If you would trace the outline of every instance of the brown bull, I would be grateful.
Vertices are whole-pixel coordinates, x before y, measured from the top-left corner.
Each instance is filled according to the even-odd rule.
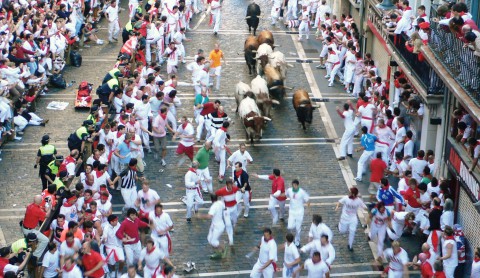
[[[248,140],[253,144],[254,137],[258,141],[262,138],[263,130],[266,124],[266,121],[271,121],[271,119],[267,117],[263,116],[261,116],[257,113],[253,111],[249,113],[248,113],[245,118],[244,117],[243,122],[245,127],[247,139]]]
[[[283,100],[285,93],[284,79],[282,77],[279,71],[275,68],[268,64],[267,64],[264,69],[265,77],[269,91],[270,94],[272,98],[277,100],[279,101]]]
[[[256,56],[256,52],[259,46],[259,44],[256,37],[254,36],[250,36],[245,40],[244,49],[244,54],[245,60],[249,70],[249,74],[251,75],[253,71],[254,71],[256,66],[256,62],[255,58]]]
[[[313,105],[311,101],[307,91],[303,89],[298,89],[300,90],[296,90],[293,96],[292,100],[293,106],[296,112],[298,120],[302,125],[303,129],[306,130],[306,125],[305,123],[311,124],[312,122],[313,114],[313,110],[318,107],[314,105]]]
[[[270,31],[266,30],[264,30],[260,32],[257,38],[259,45],[263,44],[261,43],[266,43],[273,47],[274,47],[274,40],[273,35]]]

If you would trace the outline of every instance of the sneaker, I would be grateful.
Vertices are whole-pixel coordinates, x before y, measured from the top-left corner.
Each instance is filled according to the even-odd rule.
[[[216,32],[212,33],[215,35],[213,36],[217,36],[218,33]]]
[[[362,179],[357,177],[355,177],[354,180],[360,182],[362,181]]]
[[[14,140],[15,140],[19,141],[23,139],[22,137],[15,136]]]
[[[166,166],[166,163],[164,159],[161,160],[161,165],[164,166]]]
[[[244,214],[243,216],[244,218],[248,218],[249,215],[248,214]]]
[[[337,158],[338,161],[341,161],[346,159],[346,158],[342,156],[342,157]]]
[[[302,38],[300,37],[296,40],[301,41],[302,41]]]
[[[349,246],[348,245],[348,250],[351,252],[353,252],[353,247]]]
[[[114,41],[118,42],[118,38],[113,38]]]
[[[191,221],[192,223],[191,218],[187,218],[186,221],[187,223],[191,223]]]
[[[204,194],[205,193],[209,193],[209,191],[207,189],[203,189]]]
[[[210,255],[210,259],[215,260],[221,259],[222,257],[222,253],[218,252],[213,253],[215,254]]]
[[[151,152],[152,154],[152,150],[149,148],[147,152],[150,154]]]
[[[299,243],[295,243],[295,246],[298,248],[300,248],[300,243],[298,242]]]
[[[321,64],[315,67],[318,69],[325,69],[326,67],[324,65]]]
[[[329,83],[328,86],[329,87],[333,87],[333,83]]]
[[[348,157],[353,158],[353,154],[347,154]]]
[[[326,75],[324,76],[326,79],[330,78],[330,75]]]

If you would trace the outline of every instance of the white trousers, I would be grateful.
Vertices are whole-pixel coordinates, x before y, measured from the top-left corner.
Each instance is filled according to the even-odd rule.
[[[160,39],[160,37],[156,38],[146,40],[146,52],[145,56],[147,63],[150,63],[151,61],[151,45],[153,44],[157,44],[157,43]]]
[[[210,69],[209,74],[211,75],[215,75],[216,78],[215,87],[216,90],[219,90],[220,86],[221,74],[221,66],[217,66],[219,67],[212,68]]]
[[[224,147],[223,148],[219,147],[215,147],[217,148],[214,148],[215,152],[215,157],[216,161],[220,162],[219,169],[219,176],[223,176],[225,175],[226,163],[226,151]]]
[[[300,238],[301,228],[304,216],[304,210],[298,211],[290,209],[289,212],[288,222],[287,229],[290,230],[295,230],[295,239],[294,243],[297,245],[300,244]]]
[[[446,266],[444,263],[443,265],[444,271],[446,278],[453,278],[455,277],[454,274],[456,267],[457,266]]]
[[[213,222],[210,227],[207,239],[210,245],[211,245],[215,248],[217,248],[220,244],[220,238],[222,234],[225,229],[225,225],[215,225]]]
[[[338,227],[340,233],[343,234],[348,232],[349,233],[348,238],[348,244],[350,248],[351,246],[352,248],[358,222],[358,219],[354,218],[356,219],[349,221],[344,221],[340,220]]]
[[[302,38],[305,34],[306,39],[309,39],[309,25],[308,21],[306,21],[302,20],[300,23],[298,30],[299,30],[299,38]]]
[[[361,156],[358,161],[357,166],[357,177],[358,179],[362,179],[363,173],[364,172],[367,165],[371,158],[374,154],[374,151],[368,151],[364,150]]]
[[[388,145],[376,142],[375,145],[375,154],[379,152],[383,153],[382,154],[382,159],[388,166],[389,160],[389,147]]]
[[[341,66],[341,64],[336,64],[334,65],[330,63],[326,64],[329,65],[330,65],[331,69],[329,74],[328,75],[330,76],[329,81],[329,85],[333,85],[334,79],[335,81],[335,76],[338,75],[341,79],[343,78],[343,74],[339,71]],[[328,65],[327,68],[328,70]]]
[[[213,193],[213,187],[212,178],[209,172],[209,168],[208,167],[204,169],[197,169],[197,173],[200,178],[201,182],[201,186],[203,191],[207,191],[207,190],[211,193]],[[210,180],[208,182],[204,181],[206,180]]]
[[[243,200],[243,204],[245,205],[244,216],[244,217],[248,216],[249,213],[250,203],[249,204],[250,193],[249,191],[245,191],[245,193],[243,193],[239,190],[236,194],[236,198],[237,204],[238,213],[239,215],[241,211],[243,206],[241,202],[239,201]]]
[[[404,277],[403,272],[403,270],[399,270],[393,271],[395,270],[389,270],[388,274],[388,278],[402,278]]]
[[[380,225],[380,226],[373,223],[370,228],[369,236],[371,240],[373,240],[377,239],[377,256],[381,257],[383,254],[384,244],[386,232],[386,225]]]
[[[354,137],[355,129],[353,126],[352,128],[345,130],[342,136],[340,143],[340,156],[343,157],[344,157],[348,154],[353,154],[353,141]]]
[[[196,118],[197,126],[196,135],[196,139],[199,140],[201,139],[201,136],[203,132],[203,130],[205,126],[205,117],[201,115],[198,115]]]
[[[226,207],[226,210],[224,216],[225,226],[227,233],[229,241],[229,244],[232,245],[234,244],[233,237],[233,231],[238,219],[238,214],[237,207],[236,205],[231,207]]]
[[[162,277],[161,274],[161,267],[157,267],[158,265],[157,266],[150,268],[147,266],[146,266],[143,268],[144,276],[142,277],[147,278],[152,278],[154,275],[155,273],[155,277]]]
[[[212,12],[213,18],[213,22],[214,26],[213,28],[213,32],[219,32],[221,20],[221,13],[219,9],[218,11]]]
[[[165,256],[167,257],[169,256],[168,247],[168,238],[165,234],[164,236],[151,236],[152,238],[156,243],[156,245]]]
[[[186,192],[186,202],[187,207],[186,218],[191,218],[192,211],[192,207],[195,211],[198,210],[200,206],[204,204],[204,200],[203,199],[199,188],[198,187],[195,189],[187,189]]]
[[[274,225],[277,223],[279,218],[284,218],[285,210],[285,200],[281,201],[271,195],[269,200],[268,209],[271,212],[272,216],[272,220]],[[280,216],[278,213],[276,209],[277,204],[279,206],[280,212]]]
[[[272,6],[271,13],[272,26],[273,25],[274,25],[278,19],[280,14],[280,7],[274,6]]]
[[[136,12],[137,6],[138,8],[138,3],[131,3],[133,4],[129,4],[129,13],[130,11],[129,16],[131,20],[134,16]]]
[[[120,29],[118,20],[114,20],[113,22],[109,22],[108,28],[109,36],[109,40],[111,41],[113,39],[117,39],[119,32]]]
[[[126,257],[126,261],[127,265],[132,265],[137,264],[138,261],[140,257],[141,249],[141,245],[140,241],[134,244],[124,244],[125,253]]]
[[[274,271],[275,271],[272,264],[269,265],[269,266],[262,270],[260,269],[264,266],[263,265],[258,259],[252,270],[250,274],[250,277],[253,278],[259,278],[263,276],[265,278],[270,278],[274,277]]]
[[[130,208],[135,208],[135,202],[137,198],[137,192],[136,187],[133,187],[129,189],[125,188],[121,188],[121,194],[124,200],[125,204],[124,206],[125,210],[129,209]]]
[[[169,110],[167,113],[167,121],[171,124],[171,128],[175,131],[177,130],[177,122],[175,114]],[[174,106],[173,104],[172,106]]]
[[[358,97],[358,94],[362,91],[363,77],[364,79],[363,75],[359,74],[360,75],[355,75],[354,80],[354,82],[353,95]]]
[[[289,3],[287,6],[287,9],[286,16],[285,16],[287,21],[297,19],[297,5],[296,3],[292,4]]]
[[[400,223],[397,221],[392,220],[392,226],[393,234],[392,231],[389,229],[387,229],[387,233],[390,239],[395,240],[397,240],[402,236],[405,225],[404,223]]]

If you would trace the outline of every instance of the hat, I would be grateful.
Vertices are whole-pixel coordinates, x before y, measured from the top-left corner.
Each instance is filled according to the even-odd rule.
[[[27,236],[27,240],[28,242],[32,242],[37,241],[37,235],[34,233],[29,233]]]
[[[430,27],[430,23],[428,22],[423,22],[419,24],[419,27],[422,29],[429,29]]]
[[[51,139],[50,138],[48,134],[44,134],[46,135],[43,135],[41,141],[43,142],[47,142]]]
[[[93,125],[93,121],[91,120],[86,120],[83,122],[83,126],[88,126]]]
[[[55,157],[55,160],[59,161],[63,161],[64,159],[65,158],[61,155],[59,155]]]
[[[22,40],[18,38],[15,40],[15,43],[22,43]]]

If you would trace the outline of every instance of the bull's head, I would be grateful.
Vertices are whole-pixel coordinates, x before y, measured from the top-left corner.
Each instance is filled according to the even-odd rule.
[[[313,110],[317,107],[310,105],[312,104],[300,104],[297,110],[297,117],[299,118],[300,122],[306,122],[310,124],[312,123],[313,115]]]
[[[255,116],[253,117],[249,117],[245,120],[250,121],[254,122],[253,123],[254,136],[258,141],[262,136],[262,131],[267,121],[271,121],[271,119],[267,117],[261,116]]]

